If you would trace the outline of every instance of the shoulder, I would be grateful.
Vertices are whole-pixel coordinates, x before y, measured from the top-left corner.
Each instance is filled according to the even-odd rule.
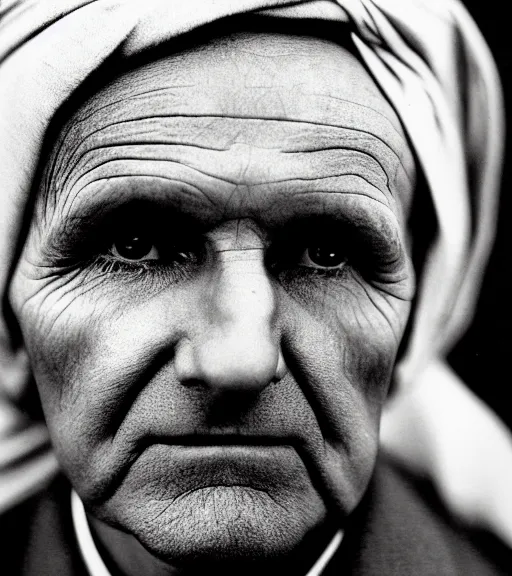
[[[16,576],[81,576],[85,573],[74,537],[70,507],[70,485],[64,477],[58,476],[45,490],[37,494],[0,516],[0,539],[4,551],[2,567],[2,574]]]
[[[455,523],[442,507],[434,492],[427,482],[409,475],[381,457],[365,497],[353,516],[343,546],[352,566],[351,574],[368,576],[377,575],[407,576],[411,574],[418,576],[496,576],[510,573],[512,554],[510,550],[487,534],[472,532]]]

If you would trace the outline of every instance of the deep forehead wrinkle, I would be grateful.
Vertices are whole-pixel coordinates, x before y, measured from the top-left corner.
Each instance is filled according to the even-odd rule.
[[[143,121],[149,118],[164,118],[171,115],[188,117],[201,116],[216,118],[216,114],[208,112],[211,102],[201,114],[195,113],[187,113],[182,101],[180,91],[187,91],[191,88],[198,88],[194,83],[186,86],[178,87],[147,88],[135,94],[127,94],[122,98],[108,101],[91,109],[83,110],[75,115],[73,125],[68,125],[67,129],[77,128],[82,124],[93,119],[103,123],[103,116],[108,115],[113,122],[122,122],[124,118],[128,118],[132,121]],[[358,108],[362,108],[371,117],[380,116],[381,121],[389,125],[400,139],[404,136],[402,129],[387,115],[375,107],[359,102],[354,99],[338,97],[332,94],[325,95],[302,91],[295,94],[299,101],[295,100],[295,104],[301,104],[300,99],[308,98],[311,104],[317,98],[317,104],[321,104],[322,100],[329,99],[333,121],[325,119],[316,121],[309,119],[304,113],[301,106],[296,106],[296,111],[289,105],[284,115],[279,116],[278,110],[272,108],[269,112],[262,109],[261,114],[251,118],[310,122],[335,126],[342,126],[336,120],[336,101],[343,104]],[[153,108],[152,114],[148,116],[141,113],[141,100],[146,102],[149,98],[152,102]],[[248,114],[226,114],[220,116],[225,117],[251,119]],[[254,97],[254,87],[245,96],[249,98]],[[173,99],[176,99],[177,110],[173,109]],[[199,108],[197,99],[193,109]],[[325,106],[317,106],[321,109],[326,107]],[[182,114],[176,111],[182,109]],[[245,95],[238,93],[240,97]]]
[[[370,156],[383,165],[383,169],[389,176],[401,166],[407,177],[407,168],[395,149],[372,132],[356,127],[348,128],[298,121],[266,119],[267,126],[262,129],[263,119],[241,119],[197,116],[193,117],[150,118],[134,121],[127,120],[121,123],[122,131],[117,123],[96,127],[86,136],[81,132],[65,150],[61,147],[54,160],[54,169],[58,176],[63,170],[67,172],[86,155],[94,151],[118,148],[117,152],[110,151],[114,158],[122,155],[122,148],[127,151],[137,146],[175,145],[181,147],[186,146],[215,151],[225,151],[236,145],[249,144],[264,149],[274,149],[284,153],[300,153],[341,150],[353,150]]]
[[[215,120],[221,120],[226,127],[230,121],[245,120],[250,131],[251,121],[257,122],[266,121],[274,125],[270,128],[274,131],[287,123],[294,123],[303,125],[300,139],[296,139],[295,147],[289,147],[287,142],[283,140],[283,146],[287,147],[286,151],[305,151],[312,146],[311,140],[327,139],[329,129],[331,129],[331,140],[334,147],[335,137],[341,143],[340,136],[350,141],[350,131],[359,132],[382,142],[399,160],[405,171],[410,170],[410,154],[403,150],[404,137],[398,132],[390,134],[386,126],[387,120],[384,116],[375,118],[375,111],[369,107],[363,115],[355,113],[351,103],[344,101],[345,105],[335,121],[318,121],[296,118],[287,118],[241,115],[188,114],[178,113],[159,114],[153,111],[147,115],[141,115],[139,109],[136,115],[126,114],[120,117],[98,118],[92,122],[90,117],[86,125],[82,123],[73,123],[65,133],[61,141],[61,146],[67,140],[74,144],[76,150],[90,138],[95,136],[97,142],[108,142],[109,135],[114,135],[117,145],[125,143],[174,143],[186,145],[187,133],[180,133],[177,129],[180,120],[186,120],[189,129],[196,119],[198,124],[203,123],[204,128],[211,128]],[[212,137],[206,129],[202,134],[206,146],[215,150],[223,136],[223,131]],[[345,134],[336,133],[332,129],[346,130]],[[198,144],[190,142],[191,146]]]
[[[178,92],[173,88],[159,89],[157,96],[152,89],[142,93],[135,99],[129,96],[112,102],[102,103],[95,109],[91,110],[85,115],[78,115],[64,128],[63,137],[74,139],[82,139],[92,135],[97,126],[101,129],[110,128],[126,123],[144,122],[153,119],[180,118],[217,118],[284,121],[330,127],[351,128],[368,132],[391,146],[393,150],[403,144],[404,136],[403,131],[393,121],[394,113],[386,114],[377,107],[361,103],[354,98],[343,98],[333,95],[305,92],[301,89],[290,93],[289,89],[273,87],[271,94],[269,88],[264,97],[257,97],[252,89],[231,93],[229,98],[217,101],[211,97],[207,87],[196,85]],[[206,99],[202,96],[204,92],[208,92]],[[276,98],[280,101],[275,103]]]

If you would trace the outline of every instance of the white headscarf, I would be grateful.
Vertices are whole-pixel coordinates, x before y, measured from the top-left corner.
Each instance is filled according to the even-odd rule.
[[[420,272],[417,302],[412,317],[412,326],[401,361],[394,374],[402,395],[433,378],[438,402],[443,403],[444,390],[463,390],[442,360],[471,320],[494,232],[503,145],[503,104],[496,70],[486,45],[474,23],[458,0],[4,0],[0,6],[0,294],[4,294],[4,314],[0,315],[0,507],[18,499],[44,480],[55,468],[55,461],[44,450],[48,437],[24,417],[22,400],[31,375],[24,351],[12,340],[5,294],[21,240],[22,221],[46,130],[57,110],[79,85],[115,51],[120,57],[127,58],[205,24],[239,13],[337,21],[349,31],[361,59],[396,110],[411,141],[427,184],[438,225]],[[393,427],[384,427],[388,444],[403,453],[400,443],[393,442]],[[484,413],[470,396],[469,404],[478,416]],[[394,423],[396,429],[402,417],[397,410]],[[512,444],[510,446],[510,470],[512,475]]]

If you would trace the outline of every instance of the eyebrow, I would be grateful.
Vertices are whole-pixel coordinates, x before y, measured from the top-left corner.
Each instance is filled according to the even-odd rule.
[[[164,114],[154,113],[150,115],[139,115],[104,124],[85,135],[76,148],[80,147],[83,143],[87,139],[116,126],[153,120],[161,124],[163,119],[173,123],[182,119],[213,120],[221,120],[225,122],[241,120],[275,123],[281,125],[289,123],[307,126],[325,128],[329,130],[342,130],[348,132],[363,134],[374,140],[380,141],[396,158],[405,172],[407,171],[404,165],[402,156],[396,151],[394,146],[382,136],[373,131],[355,125],[308,120],[275,116],[271,117],[243,115],[187,114]],[[370,107],[347,101],[351,105],[362,107],[380,116],[392,130],[401,143],[405,143],[405,138],[385,115]],[[174,140],[161,140],[162,144],[188,145],[199,147],[196,143],[188,142],[184,139]],[[64,140],[82,120],[77,120],[75,125],[69,128],[60,140]],[[308,149],[299,148],[287,150],[289,152],[307,152]],[[210,146],[204,148],[223,151],[227,149]],[[186,138],[186,132],[179,135]],[[151,143],[158,143],[152,140]],[[146,142],[141,140],[141,144]]]
[[[44,232],[44,245],[48,254],[66,254],[67,245],[74,245],[94,230],[104,230],[107,223],[124,209],[135,203],[142,203],[149,209],[158,211],[154,214],[163,215],[170,222],[187,221],[205,232],[224,220],[230,219],[230,214],[223,213],[205,194],[189,193],[183,183],[159,177],[145,178],[146,182],[151,181],[151,186],[139,186],[140,177],[114,177],[104,186],[98,182],[88,185],[97,188],[93,194],[84,194],[65,215],[52,219],[52,223]],[[274,193],[258,206],[256,214],[249,211],[236,214],[232,218],[253,218],[270,230],[282,230],[301,221],[329,221],[377,240],[392,249],[398,243],[402,244],[401,226],[397,216],[385,202],[362,192],[356,193],[352,192],[312,191],[306,188],[299,194],[295,184],[287,181],[288,195],[282,187],[283,194]],[[185,210],[183,205],[192,198]]]

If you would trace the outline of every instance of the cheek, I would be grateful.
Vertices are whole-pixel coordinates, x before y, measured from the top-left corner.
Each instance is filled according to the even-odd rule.
[[[363,280],[354,272],[348,272],[340,282],[316,282],[305,286],[288,288],[293,297],[289,299],[289,306],[287,312],[295,339],[296,356],[303,359],[300,363],[317,372],[319,381],[330,381],[329,375],[333,374],[347,385],[333,385],[332,393],[339,393],[348,387],[364,399],[364,403],[370,408],[381,405],[386,395],[391,373],[410,310],[410,303],[382,292]]]
[[[324,460],[317,465],[323,476],[322,480],[339,507],[347,514],[359,500],[371,476],[378,446],[378,434],[381,408],[387,393],[400,340],[409,314],[410,303],[385,298],[370,287],[355,281],[334,288],[303,291],[299,298],[290,299],[286,314],[290,318],[288,336],[286,341],[288,360],[295,379],[304,391],[317,417],[326,445]]]
[[[102,491],[130,455],[131,446],[118,447],[113,441],[127,407],[151,378],[160,365],[172,359],[178,324],[187,307],[186,297],[160,298],[154,295],[142,300],[132,296],[129,290],[117,291],[123,297],[113,295],[113,289],[98,286],[90,292],[81,284],[56,280],[41,286],[25,299],[25,304],[18,307],[18,314],[52,440],[61,464],[77,487],[86,486],[93,492]],[[170,303],[177,300],[180,306]]]

